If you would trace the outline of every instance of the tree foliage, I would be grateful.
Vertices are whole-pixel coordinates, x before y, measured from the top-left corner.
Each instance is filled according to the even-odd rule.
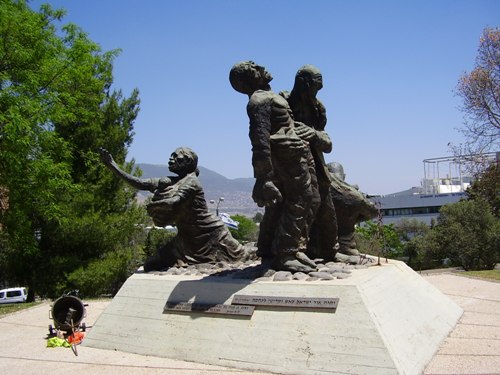
[[[431,230],[428,225],[424,222],[414,218],[412,219],[408,219],[404,218],[395,225],[395,229],[402,243],[403,255],[409,259],[407,261],[408,265],[413,266],[413,262],[418,256],[418,250],[415,244]]]
[[[443,254],[450,258],[453,263],[461,266],[466,270],[493,269],[500,258],[500,220],[493,215],[491,208],[487,202],[483,199],[478,198],[473,200],[463,200],[451,205],[446,205],[441,208],[437,226],[433,230],[434,241],[437,245]]]
[[[362,226],[356,228],[356,238],[360,252],[375,255],[382,255],[389,258],[396,258],[402,256],[402,244],[393,224],[384,225],[373,221],[365,221]]]
[[[156,228],[154,227],[148,231],[147,237],[145,243],[144,250],[143,250],[146,256],[153,256],[157,254],[158,249],[164,246],[176,236],[176,233],[166,230],[162,228]]]
[[[456,92],[463,100],[462,109],[465,115],[465,123],[462,132],[466,138],[466,142],[460,153],[475,154],[499,149],[500,143],[500,28],[485,28],[480,39],[475,68],[469,73],[464,73],[460,78]]]
[[[264,214],[260,212],[256,212],[252,220],[256,223],[261,223],[263,219]]]
[[[409,241],[404,244],[405,252],[407,254],[412,254],[411,262],[408,262],[409,266],[417,270],[438,268],[443,267],[445,258],[447,259],[446,249],[441,249],[436,239],[436,231],[431,228],[428,232],[417,235],[411,238]]]
[[[112,63],[118,51],[103,52],[77,25],[68,24],[58,28],[65,12],[43,5],[38,13],[30,9],[25,0],[0,0],[0,123],[0,188],[8,207],[0,212],[0,225],[6,243],[0,250],[0,266],[4,280],[28,286],[31,298],[36,293],[52,296],[69,286],[68,276],[77,269],[109,259],[112,251],[130,255],[138,230],[134,223],[141,222],[144,212],[133,204],[135,192],[118,181],[100,164],[97,149],[102,146],[113,152],[116,160],[123,164],[133,136],[133,124],[139,109],[138,91],[134,91],[129,98],[124,98],[121,92],[112,90]],[[123,167],[132,172],[133,163],[128,163]]]
[[[500,219],[493,214],[493,210],[489,203],[479,195],[472,199],[462,200],[453,204],[446,205],[441,208],[437,224],[430,228],[417,231],[404,245],[405,254],[410,256],[409,265],[415,269],[427,269],[441,267],[447,265],[458,266],[468,270],[492,269],[500,259]]]
[[[500,218],[500,162],[495,162],[483,171],[467,190],[468,199],[485,199],[491,207],[496,218]]]
[[[102,258],[91,260],[87,265],[78,267],[68,275],[68,283],[76,288],[82,296],[96,296],[109,295],[114,296],[123,284],[124,281],[136,270],[139,265],[136,261],[141,255],[142,250],[138,247],[130,247],[121,251],[115,251],[106,253]]]
[[[237,229],[230,228],[230,231],[234,238],[241,242],[256,241],[257,239],[259,229],[256,223],[251,219],[243,215],[232,215],[231,219],[238,222],[239,224]]]

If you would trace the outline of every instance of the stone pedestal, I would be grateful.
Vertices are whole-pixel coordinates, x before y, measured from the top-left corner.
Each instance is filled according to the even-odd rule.
[[[83,345],[93,347],[237,368],[289,374],[420,374],[461,316],[463,310],[403,263],[392,261],[388,264],[353,271],[351,278],[328,281],[294,281],[282,282],[242,280],[214,276],[198,277],[143,274],[137,273],[130,277],[87,335]],[[202,312],[163,312],[167,302],[186,302],[204,304],[231,304],[234,294],[285,297],[306,297],[339,298],[337,310],[256,306],[252,316],[209,314]]]

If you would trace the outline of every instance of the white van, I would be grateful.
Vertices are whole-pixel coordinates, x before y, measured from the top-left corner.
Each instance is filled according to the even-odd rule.
[[[21,303],[26,302],[27,296],[26,288],[22,287],[14,287],[16,288],[12,288],[4,289],[0,290],[0,304],[17,303]]]

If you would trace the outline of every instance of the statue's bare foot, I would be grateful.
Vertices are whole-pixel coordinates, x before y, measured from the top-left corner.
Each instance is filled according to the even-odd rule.
[[[304,253],[299,251],[300,252],[295,253],[295,257],[302,263],[308,265],[313,268],[315,269],[317,268],[316,263],[312,260]]]
[[[339,251],[341,253],[350,256],[359,256],[360,254],[358,250],[357,249],[346,246],[342,246],[341,244]]]
[[[299,253],[283,255],[276,258],[273,264],[274,268],[279,271],[300,272],[309,273],[317,270],[315,263],[307,257],[304,253],[298,252]]]
[[[335,257],[336,261],[341,262],[348,264],[359,264],[360,258],[359,256],[355,256],[343,254],[344,253],[337,253]]]
[[[336,261],[338,262],[342,262],[348,264],[357,265],[372,266],[378,264],[377,258],[373,256],[365,255],[367,254],[353,255],[348,255],[340,253],[336,253]]]

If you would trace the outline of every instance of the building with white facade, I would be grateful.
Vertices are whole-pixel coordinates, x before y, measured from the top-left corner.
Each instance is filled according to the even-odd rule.
[[[500,161],[500,152],[471,155],[455,157],[442,157],[423,160],[424,166],[424,177],[421,182],[421,186],[388,195],[370,197],[370,200],[379,206],[382,214],[382,220],[384,224],[395,224],[404,218],[411,219],[417,219],[429,225],[438,218],[440,209],[443,205],[455,203],[466,198],[466,190],[471,184],[473,179],[470,175],[470,164],[481,162],[488,163]]]

